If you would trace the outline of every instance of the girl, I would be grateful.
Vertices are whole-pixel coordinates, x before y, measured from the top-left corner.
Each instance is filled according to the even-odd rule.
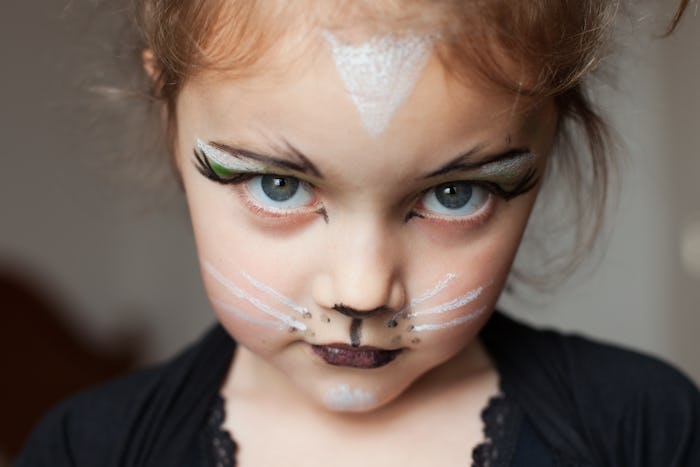
[[[336,465],[692,466],[700,464],[700,394],[686,378],[658,361],[582,339],[531,329],[494,311],[546,173],[566,162],[574,167],[574,187],[591,173],[594,192],[586,200],[602,210],[610,165],[605,147],[605,128],[584,93],[583,79],[596,68],[605,49],[618,2],[590,0],[571,2],[520,1],[293,2],[242,0],[159,1],[134,0],[135,21],[143,35],[143,64],[160,104],[172,161],[187,195],[205,287],[220,325],[174,360],[78,396],[55,409],[35,431],[17,465],[213,466]],[[590,147],[588,158],[560,151],[568,131],[581,127]],[[595,232],[599,218],[582,220],[582,246]],[[672,27],[688,4],[682,1]]]

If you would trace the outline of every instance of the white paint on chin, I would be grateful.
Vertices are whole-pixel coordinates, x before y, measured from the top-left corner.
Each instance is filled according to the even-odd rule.
[[[334,62],[347,91],[356,107],[367,130],[374,136],[380,135],[388,126],[393,116],[412,91],[423,69],[428,61],[432,47],[432,41],[429,37],[420,35],[409,35],[401,36],[389,35],[372,37],[366,42],[355,45],[343,42],[330,32],[324,32],[323,37],[329,44]]]
[[[348,384],[340,384],[327,390],[323,399],[324,403],[329,409],[337,411],[356,411],[365,409],[376,404],[376,398],[369,392],[357,388],[353,389]]]

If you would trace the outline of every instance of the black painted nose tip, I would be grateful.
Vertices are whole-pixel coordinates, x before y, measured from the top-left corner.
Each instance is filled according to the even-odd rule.
[[[342,314],[351,318],[360,320],[370,318],[389,311],[389,307],[385,306],[381,306],[370,310],[359,310],[340,304],[335,304],[332,308]]]

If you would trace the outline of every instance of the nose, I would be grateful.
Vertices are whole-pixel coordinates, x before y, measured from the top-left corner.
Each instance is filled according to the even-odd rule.
[[[315,279],[313,286],[314,299],[321,308],[334,311],[354,319],[365,319],[399,310],[404,305],[405,294],[401,273],[401,252],[399,243],[393,239],[391,233],[379,225],[366,223],[361,226],[354,222],[354,227],[335,229],[335,235],[331,235],[323,270]]]

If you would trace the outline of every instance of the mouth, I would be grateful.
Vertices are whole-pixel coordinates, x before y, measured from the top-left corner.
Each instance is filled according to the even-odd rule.
[[[369,369],[381,367],[386,365],[395,359],[403,350],[399,349],[390,350],[367,346],[355,347],[344,344],[331,344],[329,345],[311,345],[312,351],[330,365],[364,369]]]

